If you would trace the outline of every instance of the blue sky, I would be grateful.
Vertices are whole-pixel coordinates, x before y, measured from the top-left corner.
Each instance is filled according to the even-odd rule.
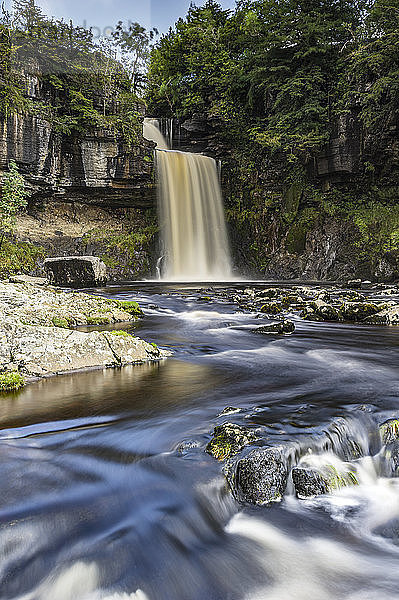
[[[94,36],[99,32],[103,34],[107,27],[113,27],[118,20],[129,21],[137,21],[148,27],[156,27],[164,33],[181,16],[185,15],[190,4],[190,0],[36,0],[46,13],[57,18],[72,19],[75,24],[93,28]],[[224,8],[233,8],[236,0],[218,0]],[[205,0],[196,0],[195,4],[199,6],[205,3]]]

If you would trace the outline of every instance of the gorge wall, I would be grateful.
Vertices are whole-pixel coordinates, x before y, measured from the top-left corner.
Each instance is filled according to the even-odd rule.
[[[153,170],[153,144],[140,137],[133,145],[112,129],[92,128],[83,133],[62,133],[55,128],[49,119],[30,114],[12,114],[0,121],[0,181],[6,172],[10,161],[14,159],[24,177],[29,194],[28,210],[18,218],[16,233],[18,241],[35,245],[44,249],[43,255],[98,254],[106,261],[112,279],[129,279],[143,276],[151,271],[157,239],[156,198]],[[49,91],[38,76],[28,75],[27,95],[33,101],[53,100]]]

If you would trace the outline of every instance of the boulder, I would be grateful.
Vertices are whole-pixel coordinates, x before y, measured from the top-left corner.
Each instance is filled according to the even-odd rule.
[[[281,500],[287,484],[288,472],[287,459],[283,447],[272,447],[268,448],[262,448],[251,451],[247,456],[237,461],[233,468],[229,467],[225,472],[231,488],[234,494],[238,499],[254,504],[262,505]]]
[[[82,287],[98,287],[106,284],[107,280],[107,272],[105,264],[101,261],[99,257],[91,256],[72,256],[66,257],[49,258],[44,261],[44,267],[51,284],[61,286],[77,288]]]
[[[365,302],[344,302],[341,310],[342,314],[344,320],[351,321],[362,321],[374,314],[379,312],[384,306],[379,303]]]
[[[339,310],[321,298],[318,299],[309,303],[304,309],[301,314],[302,318],[306,320],[323,321],[338,321],[341,317]]]
[[[392,443],[399,439],[399,419],[393,418],[386,421],[379,426],[380,433],[382,442],[385,446]]]
[[[342,462],[333,455],[326,454],[318,456],[311,455],[302,459],[298,465],[292,469],[291,475],[297,496],[302,499],[316,496],[331,492],[340,488],[358,484],[357,474],[355,468],[349,463]]]
[[[394,305],[396,306],[389,307],[379,311],[380,312],[376,312],[366,319],[365,322],[369,324],[388,325],[399,325],[399,305]]]
[[[222,425],[215,427],[212,438],[206,447],[206,451],[217,459],[220,460],[224,460],[233,456],[239,452],[244,447],[257,439],[256,435],[253,431],[233,423],[225,423]]]
[[[254,333],[263,334],[278,334],[278,335],[291,333],[295,331],[295,324],[290,320],[285,320],[267,325],[260,326],[252,330]]]
[[[362,284],[362,280],[360,279],[355,279],[353,280],[349,280],[347,283],[347,287],[350,289],[361,289]]]
[[[272,315],[281,313],[283,309],[282,305],[277,302],[270,302],[261,306],[260,311],[263,313],[270,314]]]

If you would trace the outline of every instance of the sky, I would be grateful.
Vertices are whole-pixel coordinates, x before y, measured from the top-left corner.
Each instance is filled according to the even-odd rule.
[[[76,25],[93,28],[94,38],[109,33],[111,29],[119,20],[137,22],[148,28],[155,27],[161,32],[166,32],[180,16],[185,16],[191,0],[36,0],[37,4],[41,6],[46,14],[67,20],[72,19]],[[218,0],[223,8],[234,8],[236,0]],[[195,4],[199,6],[205,3],[205,0],[196,0]]]

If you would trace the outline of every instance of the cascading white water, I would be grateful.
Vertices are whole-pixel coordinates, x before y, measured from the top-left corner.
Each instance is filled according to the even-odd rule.
[[[144,119],[143,136],[157,143],[156,160],[159,183],[159,210],[165,259],[163,279],[179,281],[189,280],[206,281],[228,280],[232,278],[230,254],[217,167],[214,159],[198,154],[169,150],[166,142],[159,129],[159,123],[154,119]]]

